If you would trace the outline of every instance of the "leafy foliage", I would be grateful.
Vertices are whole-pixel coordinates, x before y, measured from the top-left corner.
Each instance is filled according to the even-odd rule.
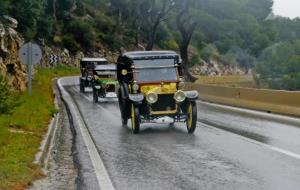
[[[3,114],[7,114],[12,112],[15,107],[19,104],[17,97],[9,88],[5,79],[0,74],[0,115]]]
[[[95,36],[93,28],[91,24],[87,22],[77,19],[75,20],[71,20],[73,21],[69,22],[65,29],[67,33],[73,35],[73,36],[75,40],[86,48],[90,48],[94,47]]]
[[[226,63],[233,60],[232,64],[237,64],[246,70],[250,70],[255,65],[256,59],[260,56],[260,65],[269,61],[261,61],[264,54],[277,43],[290,43],[300,38],[300,18],[293,19],[274,17],[272,13],[273,0],[189,0],[183,1],[175,0],[51,0],[0,0],[0,12],[15,17],[19,22],[19,30],[27,39],[40,38],[45,38],[51,43],[59,44],[73,52],[80,50],[87,52],[97,50],[99,42],[114,51],[124,46],[132,48],[144,46],[148,49],[157,48],[178,50],[181,54],[184,60],[189,65],[188,47],[192,44],[198,51],[204,60],[215,58]],[[192,55],[194,64],[198,61],[197,55]],[[291,81],[289,74],[284,79]]]
[[[297,40],[290,43],[286,42],[276,44],[264,50],[262,54],[259,58],[259,60],[256,66],[256,71],[260,76],[260,80],[269,84],[271,88],[279,89],[296,90],[300,90],[300,40]]]

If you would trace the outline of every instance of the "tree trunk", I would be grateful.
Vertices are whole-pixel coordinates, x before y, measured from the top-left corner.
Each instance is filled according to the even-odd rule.
[[[153,34],[150,34],[150,36],[147,43],[146,48],[147,51],[151,51],[153,49],[154,43],[154,39]]]
[[[180,46],[180,52],[182,60],[182,63],[183,73],[186,78],[187,81],[194,82],[198,79],[197,78],[193,76],[192,75],[189,71],[188,68],[189,63],[188,54],[188,50],[189,42],[188,42],[184,40],[182,40],[182,42]]]
[[[54,20],[57,20],[56,15],[56,0],[52,0],[52,3],[53,15]]]

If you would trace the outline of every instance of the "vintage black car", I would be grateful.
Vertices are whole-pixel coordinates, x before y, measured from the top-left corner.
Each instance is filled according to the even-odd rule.
[[[117,76],[120,87],[118,91],[119,106],[120,108],[123,125],[127,125],[129,119],[131,119],[131,127],[134,134],[139,133],[140,129],[140,124],[146,122],[153,122],[159,120],[171,119],[171,123],[178,122],[186,122],[186,126],[189,133],[193,133],[196,129],[197,115],[197,107],[195,102],[198,97],[198,91],[184,91],[184,80],[182,75],[181,60],[178,54],[172,51],[144,51],[142,52],[129,52],[125,53],[118,58],[117,67]]]
[[[94,69],[96,65],[104,65],[108,64],[107,60],[103,58],[82,58],[80,62],[80,68],[81,72],[80,81],[80,92],[84,93],[86,87],[92,87],[92,81],[94,73]]]
[[[94,102],[96,103],[99,101],[99,97],[102,98],[112,98],[116,97],[116,90],[118,87],[118,82],[116,76],[116,65],[108,64],[106,65],[97,65],[95,66],[93,71],[94,74],[92,79],[93,97]]]

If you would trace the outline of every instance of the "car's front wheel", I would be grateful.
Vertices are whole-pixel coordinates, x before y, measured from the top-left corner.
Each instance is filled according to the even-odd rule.
[[[140,131],[140,115],[138,107],[137,107],[133,104],[131,104],[131,123],[132,133],[134,134],[138,134]]]
[[[94,88],[93,89],[93,101],[96,103],[98,103],[99,99],[99,90],[98,90]]]
[[[193,102],[188,102],[187,107],[187,114],[186,112],[187,116],[186,124],[188,132],[189,133],[191,134],[195,132],[197,121],[197,107],[195,101],[191,101]]]
[[[128,118],[126,114],[125,113],[125,108],[126,104],[122,97],[123,97],[121,91],[121,89],[119,89],[118,92],[118,98],[119,106],[121,114],[122,124],[124,126],[126,126],[128,122]]]
[[[85,92],[85,89],[84,82],[81,78],[80,81],[80,92],[83,93]]]

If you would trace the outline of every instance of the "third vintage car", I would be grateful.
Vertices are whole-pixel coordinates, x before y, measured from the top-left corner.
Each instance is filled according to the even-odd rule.
[[[131,119],[131,127],[134,134],[139,133],[141,123],[164,121],[168,121],[172,124],[176,122],[185,122],[188,133],[192,133],[196,130],[197,114],[196,100],[198,97],[198,91],[184,91],[184,80],[182,75],[181,60],[178,54],[172,51],[143,51],[141,52],[129,52],[125,53],[118,58],[117,67],[117,76],[120,87],[118,91],[119,106],[120,108],[123,125],[127,125],[129,119]]]
[[[118,87],[118,82],[116,78],[116,66],[112,64],[108,64],[104,65],[97,65],[94,67],[93,74],[92,83],[93,95],[93,99],[96,104],[99,100],[99,98],[112,98],[116,97],[116,90]]]

